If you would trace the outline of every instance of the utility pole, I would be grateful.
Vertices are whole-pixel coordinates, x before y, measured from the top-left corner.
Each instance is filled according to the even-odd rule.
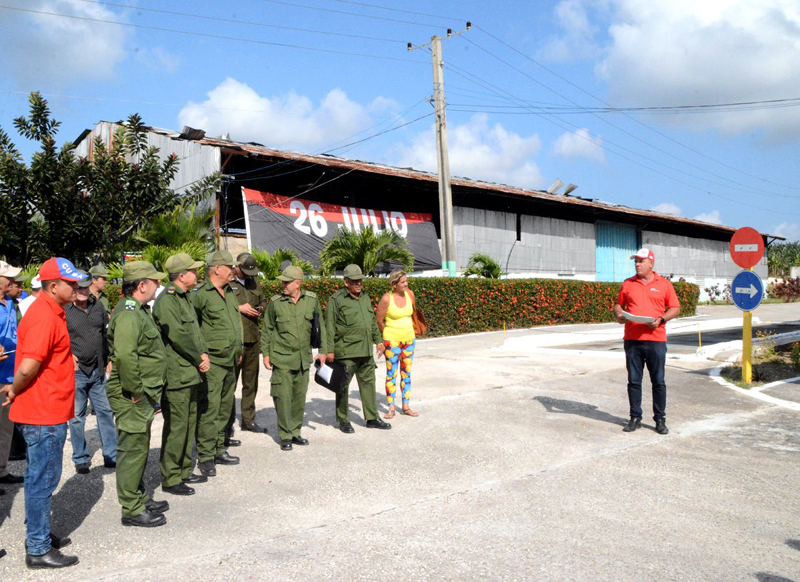
[[[431,47],[433,71],[433,87],[434,91],[432,100],[435,110],[435,119],[437,158],[439,181],[439,196],[440,226],[442,246],[442,267],[443,275],[452,277],[456,275],[457,264],[454,234],[453,210],[446,121],[446,105],[444,91],[443,63],[441,37],[435,34],[427,45],[414,46],[408,42],[408,51],[427,46]],[[465,30],[455,34],[459,35],[471,29],[471,23],[467,22]],[[454,36],[452,29],[447,29],[447,37]]]

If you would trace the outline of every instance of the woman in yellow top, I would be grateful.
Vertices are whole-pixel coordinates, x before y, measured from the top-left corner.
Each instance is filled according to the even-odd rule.
[[[385,384],[389,409],[384,418],[390,419],[394,417],[395,409],[394,404],[397,386],[397,378],[399,372],[402,401],[402,414],[415,417],[420,415],[409,407],[409,400],[411,385],[411,370],[415,348],[415,335],[412,320],[414,305],[414,294],[408,287],[407,275],[404,271],[397,269],[390,273],[391,292],[385,294],[379,302],[376,315],[378,325],[383,335],[387,372]]]

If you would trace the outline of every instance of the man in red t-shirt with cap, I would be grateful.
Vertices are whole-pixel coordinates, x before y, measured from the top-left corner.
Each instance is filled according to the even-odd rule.
[[[74,366],[64,307],[75,299],[77,283],[88,276],[77,270],[69,260],[55,256],[44,263],[38,272],[43,289],[19,325],[14,379],[12,384],[3,387],[6,397],[3,407],[11,405],[9,416],[17,425],[27,444],[27,463],[24,493],[27,537],[26,542],[26,565],[30,568],[59,568],[78,564],[78,557],[62,555],[58,549],[70,542],[68,538],[59,539],[51,535],[51,509],[52,495],[61,477],[63,454],[68,422],[74,415]]]
[[[635,261],[636,275],[624,280],[614,309],[614,315],[618,322],[625,324],[624,341],[628,379],[627,387],[630,407],[630,420],[623,430],[631,433],[641,427],[642,411],[641,405],[643,372],[646,365],[650,376],[652,387],[654,419],[656,423],[656,430],[660,435],[669,433],[665,420],[666,399],[665,366],[667,349],[666,322],[680,314],[680,304],[671,282],[659,276],[653,269],[654,253],[645,247],[630,257]],[[629,316],[643,316],[653,318],[647,323],[632,321]]]

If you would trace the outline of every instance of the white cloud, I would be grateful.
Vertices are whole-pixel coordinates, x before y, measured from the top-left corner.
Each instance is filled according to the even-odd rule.
[[[605,8],[608,4],[607,0],[590,3],[585,0],[561,0],[554,9],[556,21],[564,31],[564,35],[553,35],[546,40],[544,46],[538,52],[539,58],[550,61],[559,62],[569,61],[581,57],[590,56],[598,50],[595,39],[599,27],[591,20],[595,8]]]
[[[208,93],[208,98],[202,103],[189,103],[179,112],[179,124],[203,129],[210,135],[231,134],[232,139],[244,141],[255,141],[279,148],[314,149],[347,137],[372,125],[371,115],[397,107],[393,100],[380,97],[366,106],[353,101],[339,88],[332,89],[317,106],[307,97],[291,92],[281,96],[266,97],[260,95],[251,87],[232,78],[227,78]]]
[[[167,51],[161,47],[135,49],[136,60],[149,69],[160,72],[173,73],[180,67],[180,59],[175,55]]]
[[[490,126],[486,114],[476,114],[465,124],[448,126],[448,143],[451,175],[497,182],[528,188],[541,187],[543,180],[538,167],[532,158],[538,154],[541,148],[541,142],[537,134],[525,137],[507,130],[499,123]],[[438,169],[434,134],[432,129],[419,134],[408,143],[395,149],[391,162],[399,166],[434,172]]]
[[[682,216],[682,209],[678,206],[672,203],[665,202],[652,207],[651,210],[656,212],[674,215],[678,216]]]
[[[101,23],[49,15],[18,12],[5,10],[0,21],[0,51],[3,55],[4,72],[13,77],[20,87],[28,88],[45,83],[49,89],[89,79],[104,79],[113,75],[116,67],[125,59],[125,45],[130,33],[124,28]],[[33,1],[11,0],[8,4],[23,8],[88,18],[123,21],[122,16],[96,4],[91,4],[77,0],[45,0]]]
[[[772,234],[786,238],[787,242],[796,241],[800,241],[800,224],[794,223],[782,222],[771,230],[770,234]]]
[[[719,210],[714,210],[707,213],[702,213],[694,217],[695,221],[696,220],[713,224],[717,224],[721,225],[722,223]]]
[[[605,159],[604,151],[602,147],[602,136],[593,137],[586,128],[582,128],[575,131],[568,131],[562,134],[555,142],[553,148],[553,153],[568,159],[583,158],[603,163]]]
[[[703,104],[763,100],[800,95],[800,78],[797,74],[797,64],[800,60],[800,4],[795,0],[718,0],[710,1],[684,0],[560,0],[556,11],[570,9],[576,13],[595,15],[604,22],[589,22],[585,27],[607,25],[608,39],[600,41],[596,73],[608,82],[609,101],[617,106]],[[697,130],[715,129],[726,135],[761,130],[771,139],[793,139],[800,128],[800,107],[696,115],[658,116],[659,122],[677,124]],[[605,13],[596,9],[609,4],[611,8]],[[563,38],[569,41],[570,33],[565,30]]]

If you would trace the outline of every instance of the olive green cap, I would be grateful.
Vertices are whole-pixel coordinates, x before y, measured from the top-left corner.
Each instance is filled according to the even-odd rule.
[[[259,271],[255,257],[251,254],[247,252],[243,252],[237,256],[242,272],[246,275],[253,277],[258,275]]]
[[[169,257],[168,257],[164,264],[164,268],[168,273],[173,274],[192,269],[200,269],[203,265],[203,261],[195,261],[188,253],[178,253]]]
[[[78,287],[85,288],[86,288],[90,287],[93,281],[93,280],[91,276],[87,275],[85,278],[78,282]],[[83,274],[87,274],[82,272],[81,272]]]
[[[109,275],[103,263],[99,263],[89,269],[89,274],[93,277],[101,277],[108,278]]]
[[[145,261],[134,261],[125,264],[123,267],[123,282],[130,282],[144,279],[161,280],[167,275],[156,270],[152,263]]]
[[[208,254],[206,260],[206,264],[210,267],[224,265],[233,267],[239,264],[233,257],[230,252],[224,249],[221,249]]]
[[[362,280],[364,277],[363,273],[361,269],[358,265],[354,264],[350,264],[345,267],[343,272],[344,278],[352,280]]]
[[[293,265],[289,265],[283,270],[282,274],[277,277],[279,280],[288,282],[296,280],[303,280],[304,276],[303,271],[298,267]]]

